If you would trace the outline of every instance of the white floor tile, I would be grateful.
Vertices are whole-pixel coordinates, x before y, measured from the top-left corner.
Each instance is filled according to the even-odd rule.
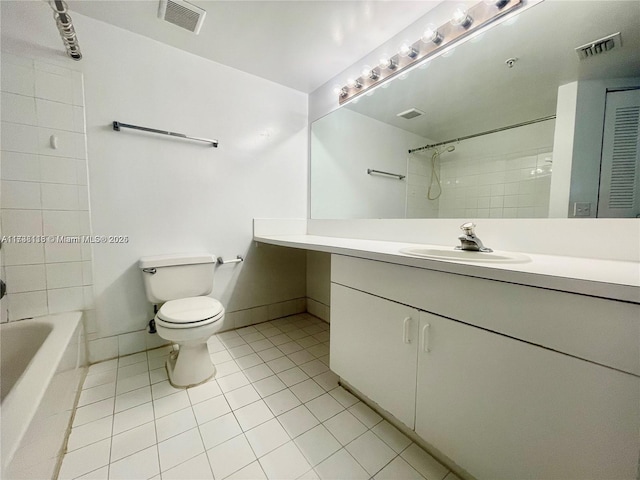
[[[317,383],[327,391],[331,391],[340,385],[338,385],[339,378],[337,375],[329,370],[313,377],[314,381]]]
[[[157,419],[155,423],[158,443],[164,441],[174,436],[196,427],[197,425],[195,417],[192,408],[185,408]]]
[[[348,411],[343,411],[322,423],[333,434],[342,445],[346,445],[367,431],[367,427]]]
[[[287,335],[283,333],[273,336],[269,337],[269,340],[276,346],[291,342],[293,339]]]
[[[239,366],[242,370],[246,370],[250,368],[264,363],[261,357],[259,357],[257,353],[254,353],[249,355],[238,358],[236,361]]]
[[[405,460],[416,470],[422,475],[430,480],[442,480],[448,475],[448,470],[434,458],[422,449],[417,444],[412,444],[402,452],[401,457]]]
[[[315,469],[322,480],[366,480],[371,477],[362,467],[345,449],[341,449],[330,457],[319,464]]]
[[[162,382],[156,383],[151,386],[152,392],[152,397],[154,400],[173,394],[186,390],[184,389],[179,389],[174,387],[170,384],[168,380]]]
[[[370,430],[345,447],[348,451],[364,468],[370,475],[374,475],[379,471],[396,456],[395,452],[391,449],[374,434]]]
[[[301,365],[309,362],[315,360],[315,357],[304,350],[290,354],[287,356],[297,365]]]
[[[91,472],[109,463],[110,446],[111,440],[107,439],[67,453],[64,457],[58,477],[60,480],[73,479],[84,474]]]
[[[256,332],[249,333],[244,335],[241,335],[246,342],[250,344],[264,339],[266,338],[260,331],[256,331]]]
[[[124,378],[117,381],[116,388],[116,395],[118,395],[144,387],[150,385],[150,377],[148,372],[145,372],[129,377]]]
[[[287,356],[283,356],[267,362],[267,364],[276,374],[289,369],[295,367],[295,365]]]
[[[152,384],[160,382],[168,379],[168,376],[165,368],[156,368],[158,369],[150,370],[149,374],[150,378],[150,383]]]
[[[242,372],[238,372],[221,378],[217,380],[221,390],[225,393],[244,386],[249,384],[250,382]]]
[[[303,347],[296,342],[295,341],[291,341],[286,343],[285,343],[278,346],[278,347],[285,355],[289,355],[296,352],[303,350]]]
[[[408,447],[412,442],[409,438],[384,419],[383,421],[377,424],[372,430],[375,434],[397,453],[400,453]]]
[[[139,389],[116,396],[115,401],[115,413],[152,401],[150,385]]]
[[[114,382],[116,381],[117,373],[117,369],[113,369],[101,373],[97,373],[92,375],[87,375],[83,384],[82,389],[86,389]]]
[[[298,480],[321,480],[317,473],[312,469],[307,472],[298,478]]]
[[[112,370],[116,370],[117,372],[118,359],[113,359],[91,365],[88,370],[87,375],[93,375],[99,373],[101,373]]]
[[[108,465],[101,468],[85,474],[79,477],[76,477],[76,480],[108,480],[109,471],[109,467]],[[61,478],[63,477],[58,477]]]
[[[259,460],[264,471],[269,479],[288,480],[296,479],[311,469],[310,465],[294,443],[291,441],[266,455]]]
[[[247,466],[226,478],[229,480],[268,480],[258,461],[255,461]]]
[[[372,428],[382,420],[382,417],[362,402],[358,402],[352,406],[347,410],[351,413],[366,426],[369,428]]]
[[[187,392],[190,399],[192,405],[196,404],[214,397],[218,396],[222,394],[222,392],[218,384],[214,379],[204,384],[194,387],[187,389]]]
[[[306,403],[307,407],[315,417],[322,422],[330,418],[344,410],[344,407],[331,396],[327,393],[324,394]]]
[[[260,340],[254,341],[249,343],[250,347],[256,352],[262,351],[274,347],[273,343],[267,339],[262,339]]]
[[[218,380],[229,375],[239,372],[241,370],[238,364],[234,361],[228,361],[230,362],[225,362],[221,364],[216,364],[216,373],[215,378]],[[242,357],[245,358],[247,357]]]
[[[321,357],[325,355],[329,354],[329,347],[321,343],[320,344],[314,345],[307,348],[307,351],[313,355],[317,358]]]
[[[261,399],[260,396],[252,385],[247,385],[237,389],[226,393],[225,396],[232,410],[238,409],[249,404]]]
[[[284,356],[284,353],[277,348],[278,347],[274,347],[257,353],[262,358],[264,362],[268,362],[277,358]]]
[[[274,418],[246,432],[245,435],[257,457],[259,458],[280,446],[290,441],[290,437],[278,421]]]
[[[133,364],[147,361],[147,352],[141,352],[135,354],[119,357],[118,362],[118,368],[124,367]]]
[[[233,413],[229,413],[198,426],[203,440],[205,449],[210,449],[229,440],[234,437],[242,433],[242,429]]]
[[[244,372],[251,382],[255,382],[273,375],[274,373],[266,364],[262,363],[255,366],[245,369]]]
[[[112,416],[114,412],[114,405],[115,401],[113,397],[105,400],[88,405],[84,407],[80,407],[76,409],[73,423],[73,427],[79,426],[107,416]]]
[[[156,434],[154,422],[150,422],[135,428],[113,436],[111,444],[111,463],[156,444]]]
[[[225,349],[214,353],[210,355],[212,363],[215,365],[229,361],[233,360],[233,358],[229,352]]]
[[[340,449],[341,445],[323,425],[319,425],[297,437],[294,441],[300,450],[305,456],[311,465],[314,466],[318,464]]]
[[[256,426],[269,420],[275,416],[264,401],[257,401],[253,403],[234,411],[234,413],[240,425],[245,432]]]
[[[313,379],[309,379],[300,383],[293,385],[290,389],[296,396],[301,402],[305,403],[325,393],[325,390],[320,387]]]
[[[267,404],[273,413],[273,414],[277,416],[301,404],[300,402],[289,388],[276,393],[263,399]]]
[[[203,424],[207,422],[230,412],[231,410],[227,401],[223,395],[221,395],[199,403],[193,406],[193,410],[195,414],[196,420],[199,425]]]
[[[158,444],[158,450],[160,461],[161,471],[168,470],[204,452],[205,450],[198,428],[194,428],[159,443]]]
[[[374,478],[376,480],[424,480],[424,477],[413,468],[404,460],[399,456],[398,456],[382,469]]]
[[[294,438],[309,430],[319,424],[319,422],[304,405],[301,405],[277,417],[280,422],[288,433],[291,438]]]
[[[154,420],[153,403],[149,402],[133,408],[125,410],[114,415],[113,422],[113,435],[116,435]]]
[[[297,342],[306,349],[314,345],[320,344],[318,343],[320,342],[311,336],[307,336],[302,338],[296,339]]]
[[[154,445],[141,451],[110,464],[109,473],[109,479],[133,480],[146,479],[152,477],[160,472],[158,460],[158,453],[156,445]]]
[[[286,386],[277,376],[273,375],[273,376],[263,379],[253,383],[254,387],[263,398],[269,396],[282,390],[286,388]]]
[[[251,335],[252,334],[258,333],[258,330],[253,326],[249,326],[241,328],[240,328],[236,330],[236,331],[240,336],[246,340],[247,336]]]
[[[113,417],[109,416],[101,419],[90,422],[72,429],[68,440],[67,451],[72,451],[96,442],[102,440],[110,438],[112,434],[112,427]]]
[[[306,380],[309,378],[299,367],[294,367],[287,370],[278,373],[278,377],[289,387],[296,384]]]
[[[346,408],[348,408],[354,405],[360,401],[354,396],[342,387],[339,387],[329,391],[329,394],[333,396],[338,402]]]
[[[78,407],[85,406],[89,404],[98,402],[115,396],[115,382],[110,383],[83,390],[80,395],[78,402]]]
[[[118,380],[120,380],[143,373],[148,372],[149,370],[149,366],[147,362],[141,362],[123,367],[118,367]]]
[[[239,435],[232,439],[207,451],[207,453],[212,470],[216,479],[222,479],[239,470],[253,462],[256,458],[247,440],[244,435]]]
[[[206,452],[199,455],[177,466],[162,473],[162,480],[212,480],[214,479]]]
[[[183,390],[172,394],[153,400],[154,410],[156,419],[191,406],[188,395],[185,390]]]
[[[300,368],[311,377],[313,377],[329,370],[329,368],[323,363],[316,359],[308,362],[301,365]]]
[[[251,346],[244,344],[246,345],[242,345],[230,348],[229,349],[228,351],[232,358],[236,359],[254,353],[254,351],[251,347]]]

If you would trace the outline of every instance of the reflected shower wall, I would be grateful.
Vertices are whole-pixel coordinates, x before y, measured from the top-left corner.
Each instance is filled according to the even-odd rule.
[[[538,123],[454,143],[455,152],[444,152],[445,147],[440,147],[443,152],[436,160],[435,172],[440,179],[441,192],[437,199],[429,200],[427,196],[431,184],[431,199],[439,192],[437,178],[433,175],[432,162],[433,149],[412,153],[408,161],[407,218],[546,218],[548,214],[553,155],[555,119]]]

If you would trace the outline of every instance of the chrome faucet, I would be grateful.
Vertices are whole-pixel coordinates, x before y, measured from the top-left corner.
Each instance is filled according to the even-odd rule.
[[[486,252],[488,253],[493,251],[491,248],[485,247],[480,239],[476,236],[474,232],[475,224],[471,222],[467,222],[460,226],[460,229],[465,233],[457,238],[460,239],[461,245],[454,248],[458,250],[475,251]]]

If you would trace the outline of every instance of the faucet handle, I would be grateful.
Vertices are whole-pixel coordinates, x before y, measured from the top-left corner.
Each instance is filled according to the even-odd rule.
[[[477,225],[472,222],[468,222],[461,225],[460,228],[465,234],[466,235],[474,235],[474,229]]]

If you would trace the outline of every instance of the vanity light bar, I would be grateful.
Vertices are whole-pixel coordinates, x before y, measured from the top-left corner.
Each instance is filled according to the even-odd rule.
[[[465,11],[456,10],[454,19],[435,29],[430,23],[427,27],[428,32],[420,39],[411,45],[403,44],[400,52],[389,58],[382,58],[377,68],[373,69],[364,68],[364,72],[375,72],[375,76],[364,73],[361,77],[349,79],[345,86],[336,88],[334,92],[338,95],[339,103],[341,105],[364,93],[370,88],[376,86],[401,73],[407,69],[434,55],[438,52],[501,17],[511,12],[523,4],[523,0],[484,0]]]

